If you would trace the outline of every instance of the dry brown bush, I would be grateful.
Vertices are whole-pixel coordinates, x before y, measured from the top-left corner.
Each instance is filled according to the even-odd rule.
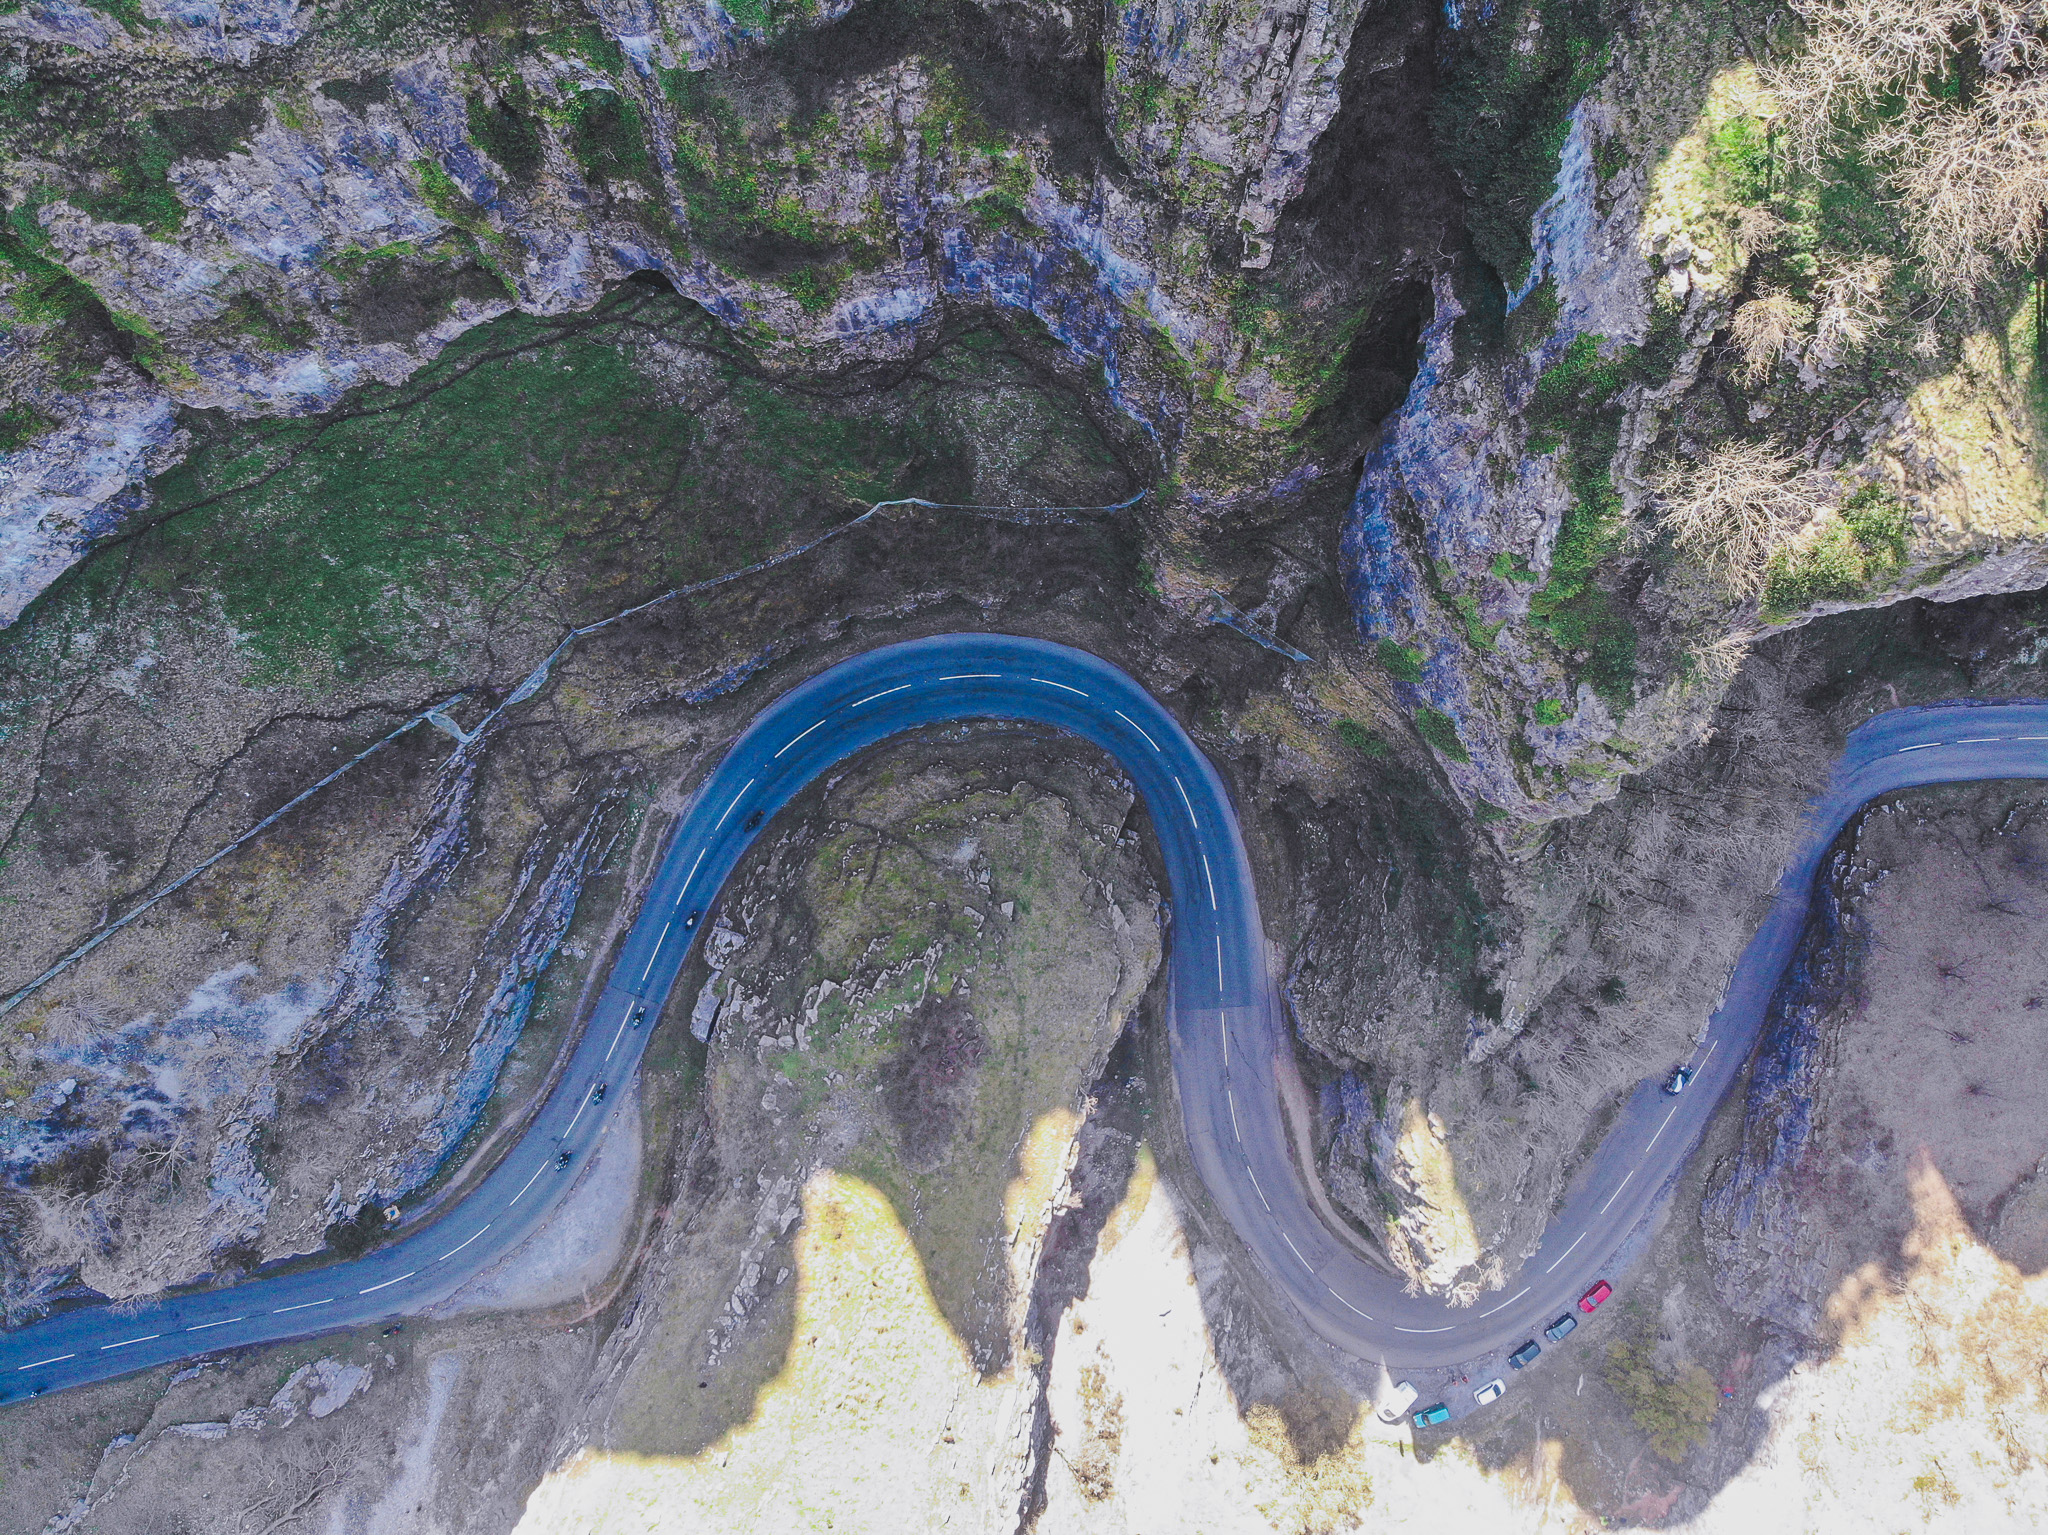
[[[1825,367],[1865,345],[1882,323],[1885,286],[1891,271],[1891,261],[1882,257],[1871,257],[1832,264],[1825,268],[1819,286],[1820,309],[1815,327],[1816,360]]]
[[[1963,290],[1990,277],[1998,260],[2030,262],[2041,248],[2048,197],[2048,4],[2027,0],[1793,0],[1807,28],[1802,52],[1767,75],[1781,106],[1779,122],[1795,154],[1816,171],[1852,121],[1871,123],[1875,107],[1886,109],[1862,137],[1862,149],[1879,162],[1890,162],[1918,250],[1935,282]]]
[[[1731,325],[1731,338],[1743,358],[1742,373],[1745,384],[1752,388],[1767,380],[1779,359],[1811,318],[1811,311],[1788,294],[1777,290],[1748,301],[1735,310]]]
[[[1698,559],[1716,579],[1743,596],[1760,591],[1771,554],[1834,500],[1834,481],[1796,456],[1763,443],[1732,442],[1717,446],[1700,459],[1671,471],[1654,486],[1662,504],[1662,524],[1671,530],[1679,548]]]

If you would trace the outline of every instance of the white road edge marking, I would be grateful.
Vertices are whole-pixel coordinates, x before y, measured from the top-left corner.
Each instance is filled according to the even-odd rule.
[[[333,1303],[334,1298],[330,1297],[319,1301],[298,1304],[273,1310],[271,1314],[275,1315],[288,1313],[303,1309],[311,1309]]]
[[[859,708],[866,704],[902,691],[910,690],[911,684],[903,684],[882,691],[862,699],[846,707],[851,708]]]
[[[248,1315],[202,1324],[198,1324],[185,1328],[186,1332],[205,1330],[248,1320]]]
[[[418,1271],[414,1270],[362,1290],[357,1291],[359,1295],[366,1295],[382,1289],[414,1276]]]
[[[163,1336],[162,1334],[145,1335],[115,1343],[100,1346],[100,1351],[109,1351],[122,1348],[146,1341],[153,1341]]]
[[[23,1371],[68,1360],[77,1357],[76,1352],[52,1357],[15,1367],[17,1371]]]
[[[1141,735],[1156,752],[1163,752],[1159,745],[1141,725],[1121,710],[1116,708],[1115,713]]]
[[[1031,680],[1041,684],[1061,689],[1085,698],[1091,697],[1085,691],[1052,680],[1033,676]]]
[[[456,1247],[443,1254],[436,1262],[445,1261],[459,1252],[482,1236],[490,1227],[491,1223],[487,1222],[483,1227]]]
[[[793,738],[774,754],[771,760],[778,759],[803,739],[820,728],[827,722],[821,719]]]
[[[1521,1291],[1494,1307],[1478,1314],[1479,1318],[1488,1317],[1512,1305],[1528,1293],[1531,1287],[1524,1287]]]
[[[1566,1250],[1547,1267],[1546,1272],[1551,1272],[1561,1265],[1584,1240],[1586,1233],[1582,1232]]]

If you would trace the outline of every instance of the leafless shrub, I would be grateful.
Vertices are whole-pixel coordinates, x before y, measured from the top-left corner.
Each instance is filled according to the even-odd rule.
[[[1968,290],[1989,276],[1997,258],[2025,262],[2040,249],[2048,200],[2048,10],[2036,0],[1793,0],[1807,27],[1801,54],[1767,75],[1782,110],[1779,121],[1795,154],[1816,171],[1849,122],[1883,103],[1885,112],[1862,142],[1873,159],[1891,164],[1919,252],[1937,283]]]
[[[1811,310],[1785,292],[1770,292],[1741,304],[1734,313],[1730,335],[1743,360],[1743,382],[1752,388],[1766,381],[1782,356],[1811,319]]]
[[[350,1417],[286,1433],[275,1452],[266,1458],[263,1484],[237,1511],[236,1535],[277,1535],[288,1528],[308,1526],[315,1508],[326,1495],[340,1487],[376,1448],[376,1433],[366,1420]]]
[[[1662,520],[1681,549],[1699,559],[1716,579],[1741,595],[1760,591],[1772,552],[1827,507],[1833,498],[1834,481],[1794,456],[1765,444],[1735,442],[1718,446],[1703,457],[1664,476],[1655,487],[1663,506]]]
[[[1819,287],[1820,310],[1815,325],[1816,360],[1825,367],[1865,345],[1884,320],[1883,297],[1892,264],[1880,256],[1835,264],[1825,269]]]
[[[1752,257],[1776,249],[1789,227],[1786,222],[1767,208],[1756,206],[1744,206],[1736,218],[1735,239],[1745,257]]]

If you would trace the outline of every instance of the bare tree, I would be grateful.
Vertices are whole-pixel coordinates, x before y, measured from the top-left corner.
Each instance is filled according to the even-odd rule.
[[[1771,554],[1827,509],[1835,498],[1835,481],[1792,455],[1762,443],[1731,442],[1717,446],[1696,462],[1684,465],[1665,475],[1655,486],[1662,505],[1662,520],[1680,548],[1699,559],[1718,580],[1744,596],[1760,590]]]
[[[1798,158],[1816,172],[1852,123],[1862,129],[1862,149],[1875,161],[1897,166],[1894,176],[1919,251],[1936,282],[1966,290],[1986,280],[1999,259],[2028,262],[2041,250],[2048,199],[2048,5],[2025,0],[1792,0],[1807,27],[1802,51],[1766,77],[1782,108],[1778,122]]]

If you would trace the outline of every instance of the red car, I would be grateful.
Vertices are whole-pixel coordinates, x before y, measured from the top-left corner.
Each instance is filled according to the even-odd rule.
[[[1613,1293],[1610,1285],[1605,1280],[1598,1282],[1581,1297],[1578,1302],[1579,1309],[1584,1313],[1591,1314]]]

